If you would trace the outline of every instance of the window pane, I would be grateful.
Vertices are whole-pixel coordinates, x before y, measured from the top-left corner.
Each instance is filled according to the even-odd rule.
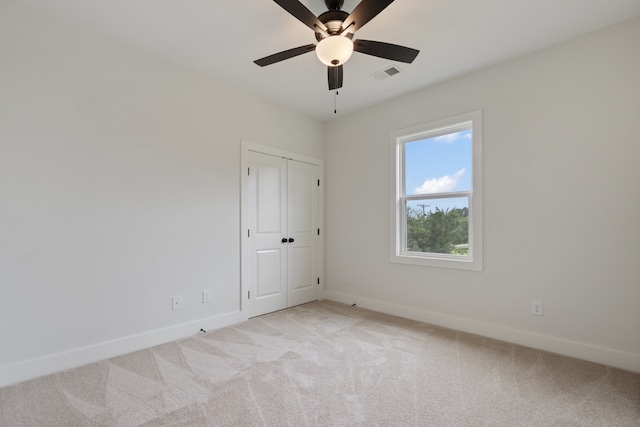
[[[468,197],[457,197],[455,198],[448,198],[428,199],[406,202],[406,246],[405,250],[411,252],[421,252],[462,256],[469,256]]]
[[[472,137],[471,129],[460,131],[407,143],[404,145],[405,185],[405,195],[444,193],[460,191],[472,191]]]

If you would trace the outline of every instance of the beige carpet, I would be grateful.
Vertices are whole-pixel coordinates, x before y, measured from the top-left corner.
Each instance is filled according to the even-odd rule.
[[[326,301],[304,305],[205,334],[5,388],[0,389],[0,426],[358,426],[640,426],[640,375],[501,342]]]

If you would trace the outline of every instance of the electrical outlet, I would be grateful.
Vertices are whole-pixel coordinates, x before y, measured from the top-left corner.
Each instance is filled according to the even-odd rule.
[[[172,310],[178,310],[182,309],[182,297],[180,296],[175,296],[173,297],[172,298]]]
[[[208,290],[202,290],[202,303],[211,303],[212,301],[212,293],[211,289],[206,289]]]
[[[538,300],[532,300],[531,303],[531,314],[533,315],[542,316],[543,314],[543,302]]]

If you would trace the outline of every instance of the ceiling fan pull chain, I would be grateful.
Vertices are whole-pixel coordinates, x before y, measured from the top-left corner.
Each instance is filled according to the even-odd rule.
[[[337,89],[334,93],[334,114],[337,114],[337,99],[338,91]]]

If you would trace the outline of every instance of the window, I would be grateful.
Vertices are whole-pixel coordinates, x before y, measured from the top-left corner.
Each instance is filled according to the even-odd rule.
[[[462,115],[395,132],[391,135],[392,155],[392,172],[391,246],[390,258],[392,262],[482,271],[482,111]]]

